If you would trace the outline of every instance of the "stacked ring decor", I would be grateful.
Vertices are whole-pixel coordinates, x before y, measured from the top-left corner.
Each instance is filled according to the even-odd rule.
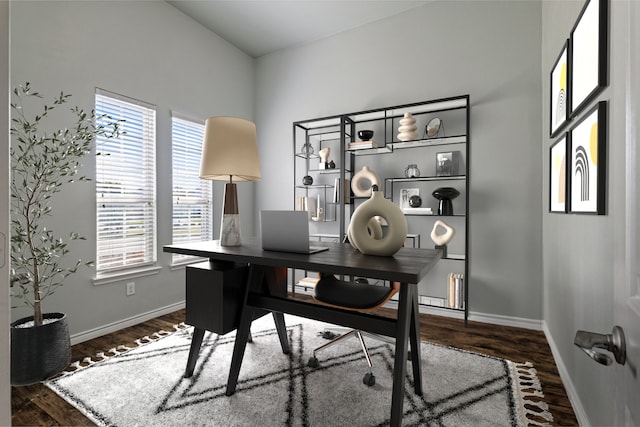
[[[407,220],[401,209],[383,196],[377,185],[372,185],[371,197],[356,208],[351,218],[347,234],[350,244],[360,252],[367,255],[392,256],[404,245],[408,230]],[[387,233],[383,236],[379,218],[384,219],[388,226]]]
[[[354,175],[351,182],[351,187],[353,192],[356,197],[366,197],[372,195],[372,189],[374,185],[379,188],[381,184],[381,178],[367,166],[363,166],[363,168]],[[370,182],[370,188],[363,188],[362,186],[365,180]]]

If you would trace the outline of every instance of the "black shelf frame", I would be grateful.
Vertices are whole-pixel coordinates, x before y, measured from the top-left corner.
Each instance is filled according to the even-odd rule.
[[[433,305],[439,309],[463,312],[465,326],[467,326],[469,313],[470,229],[470,182],[471,160],[470,95],[463,95],[411,103],[297,121],[293,123],[293,146],[294,155],[305,160],[305,174],[300,176],[296,160],[294,163],[294,180],[307,174],[311,172],[315,174],[336,174],[339,178],[339,185],[343,187],[346,179],[351,179],[355,166],[356,157],[364,156],[393,154],[396,150],[411,149],[420,149],[424,147],[464,145],[466,148],[465,173],[451,176],[426,176],[413,178],[389,177],[384,179],[384,196],[392,200],[394,184],[404,182],[439,181],[464,181],[465,195],[465,214],[455,214],[454,218],[463,218],[465,224],[464,255],[443,258],[443,260],[464,261],[464,306],[460,308],[444,307]],[[465,133],[427,138],[422,137],[409,141],[398,141],[393,133],[406,112],[410,112],[415,116],[452,111],[465,110]],[[336,165],[336,169],[310,168],[310,161],[319,158],[318,154],[308,154],[298,151],[305,144],[312,144],[316,139],[319,152],[323,142],[339,143],[340,158],[342,164]],[[348,143],[356,141],[356,129],[363,124],[382,121],[385,137],[378,148],[349,148]],[[338,236],[346,236],[347,208],[352,212],[356,200],[367,199],[360,197],[355,197],[350,189],[346,198],[344,188],[338,188],[339,199],[337,203],[325,202],[325,205],[336,205],[335,217],[338,224]],[[306,192],[317,187],[300,185],[296,182],[294,186],[294,210],[296,207],[297,193],[302,187]],[[419,216],[445,218],[449,216],[404,213],[409,216]]]

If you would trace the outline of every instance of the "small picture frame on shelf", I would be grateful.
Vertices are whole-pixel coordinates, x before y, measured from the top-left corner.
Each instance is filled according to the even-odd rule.
[[[459,165],[459,151],[452,151],[450,152],[440,152],[436,154],[436,176],[451,176],[458,175]]]
[[[412,196],[419,196],[419,189],[417,188],[405,188],[400,190],[400,208],[403,209],[408,209],[412,208],[409,201]]]

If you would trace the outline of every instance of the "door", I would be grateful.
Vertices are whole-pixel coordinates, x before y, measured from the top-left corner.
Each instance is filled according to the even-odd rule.
[[[626,207],[623,211],[624,217],[624,235],[620,240],[616,257],[614,296],[615,305],[614,321],[623,328],[626,340],[626,362],[624,366],[615,364],[615,426],[640,426],[640,346],[640,77],[640,5],[639,1],[631,0],[618,5],[628,8],[627,19],[627,37],[625,50],[626,62],[626,124],[625,137],[626,163]],[[623,218],[619,216],[615,220]]]

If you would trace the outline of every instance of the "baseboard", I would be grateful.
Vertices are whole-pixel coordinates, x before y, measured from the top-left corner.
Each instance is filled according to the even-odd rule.
[[[578,421],[578,425],[583,426],[591,425],[584,409],[581,403],[577,392],[562,358],[548,327],[546,321],[543,321],[543,330],[559,372],[560,377],[562,381],[575,414]]]
[[[154,310],[144,313],[116,322],[76,334],[71,336],[71,345],[73,345],[99,337],[140,323],[185,308],[185,301],[177,303]]]

